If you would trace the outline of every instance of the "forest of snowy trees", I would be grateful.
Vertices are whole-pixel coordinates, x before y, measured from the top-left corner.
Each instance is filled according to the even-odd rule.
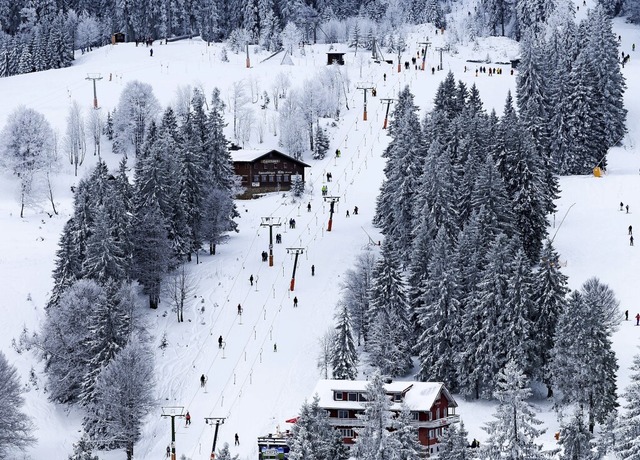
[[[133,183],[129,180],[128,159],[124,156],[117,171],[110,171],[101,160],[88,176],[80,180],[74,192],[74,211],[61,236],[54,273],[54,285],[38,340],[44,354],[50,399],[60,403],[81,405],[87,412],[83,424],[86,445],[108,449],[123,448],[132,459],[134,444],[140,436],[139,422],[153,406],[153,356],[149,349],[149,337],[138,299],[137,281],[149,299],[149,307],[157,308],[162,292],[163,277],[196,255],[206,243],[213,255],[216,245],[225,242],[227,232],[236,230],[235,183],[231,161],[223,131],[223,104],[216,89],[208,102],[200,91],[193,90],[188,109],[178,116],[170,107],[160,114],[160,107],[148,86],[134,81],[125,88],[114,116],[113,130],[114,146],[120,139],[121,153],[135,155]],[[127,114],[133,125],[120,120],[120,114]]]
[[[433,108],[420,123],[414,98],[407,87],[399,93],[391,125],[384,182],[378,197],[375,222],[385,236],[379,259],[364,253],[345,275],[343,298],[337,308],[336,327],[331,353],[334,378],[356,379],[358,359],[387,376],[404,376],[413,369],[412,357],[418,356],[418,379],[445,382],[448,388],[469,398],[496,398],[500,403],[495,422],[488,423],[489,442],[475,454],[467,449],[467,441],[455,429],[443,441],[443,459],[547,458],[534,439],[541,434],[535,414],[526,402],[532,381],[544,383],[559,412],[576,409],[573,418],[564,422],[565,459],[591,458],[592,434],[596,423],[607,427],[617,407],[616,360],[610,339],[619,321],[618,302],[610,288],[594,277],[571,294],[546,227],[558,193],[557,175],[589,174],[594,167],[606,168],[607,149],[620,143],[625,133],[626,113],[622,100],[625,84],[619,67],[617,41],[604,8],[598,5],[577,25],[571,8],[557,11],[546,29],[539,24],[523,30],[516,99],[508,94],[502,116],[485,112],[476,86],[468,87],[449,74],[438,88]],[[612,443],[612,449],[632,449],[630,427],[633,409],[619,423],[626,440]],[[357,438],[355,458],[373,458],[357,454],[370,440]]]
[[[296,37],[292,44],[302,41],[346,42],[355,46],[372,47],[372,39],[392,50],[402,46],[402,39],[397,30],[399,26],[429,22],[439,27],[446,27],[446,14],[459,6],[455,0],[402,1],[389,0],[197,0],[188,2],[176,0],[114,1],[96,2],[81,0],[68,1],[44,0],[0,0],[0,77],[69,66],[74,58],[74,49],[85,50],[110,43],[112,33],[123,32],[128,41],[199,35],[206,41],[228,40],[231,50],[243,50],[246,43],[259,45],[264,49],[274,51],[287,46],[287,37]],[[531,0],[482,0],[475,9],[469,24],[473,35],[501,35],[520,39],[525,29],[551,18],[556,2]],[[635,0],[599,0],[609,17],[626,14],[631,21],[640,22],[640,7]]]

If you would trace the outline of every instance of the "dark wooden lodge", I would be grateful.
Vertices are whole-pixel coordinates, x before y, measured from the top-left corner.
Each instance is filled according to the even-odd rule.
[[[241,184],[245,191],[239,198],[250,198],[256,195],[269,192],[291,190],[292,176],[299,175],[305,180],[305,168],[311,167],[305,163],[276,150],[232,150],[230,151],[233,162],[235,174],[241,178]]]

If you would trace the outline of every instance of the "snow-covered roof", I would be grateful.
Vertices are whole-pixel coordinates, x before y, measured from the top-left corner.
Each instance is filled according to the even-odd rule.
[[[383,385],[387,393],[404,393],[403,401],[411,410],[424,411],[430,410],[443,391],[451,405],[458,406],[441,382],[394,381],[393,381]],[[317,394],[320,398],[319,405],[324,408],[341,409],[364,409],[364,403],[359,401],[334,400],[334,392],[338,391],[349,392],[364,392],[369,381],[333,380],[319,380],[313,394]],[[392,410],[401,410],[401,403],[395,402],[391,405]]]
[[[277,150],[273,149],[240,149],[238,150],[230,150],[230,154],[233,162],[252,162],[272,152],[273,152],[280,156],[287,158],[294,162],[300,163],[306,167],[311,167],[305,163]]]

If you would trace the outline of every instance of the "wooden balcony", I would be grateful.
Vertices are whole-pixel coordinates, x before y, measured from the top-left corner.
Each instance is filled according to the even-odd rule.
[[[441,427],[460,422],[460,416],[456,414],[453,414],[446,417],[429,421],[412,421],[412,426],[419,428],[423,428],[432,429]],[[362,420],[357,418],[343,418],[329,417],[329,423],[335,427],[343,427],[356,428],[364,426]]]

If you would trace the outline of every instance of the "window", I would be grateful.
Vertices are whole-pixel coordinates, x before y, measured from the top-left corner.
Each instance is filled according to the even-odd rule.
[[[402,395],[399,393],[395,393],[393,396],[393,401],[396,402],[401,402],[402,400]]]
[[[268,182],[267,181],[267,176],[265,175],[261,175],[261,181],[259,182],[264,183]]]
[[[357,401],[358,399],[358,394],[356,393],[348,393],[348,400],[351,401]]]
[[[334,395],[334,399],[339,401],[343,400],[343,393],[341,392],[335,392]]]
[[[419,420],[419,412],[415,411],[413,411],[412,410],[411,415],[412,420],[417,421]]]
[[[432,416],[432,412],[430,410],[427,414],[427,420],[429,421],[433,420]]]
[[[349,428],[341,428],[339,429],[340,435],[344,438],[352,438],[354,437],[354,433],[353,429]]]
[[[275,176],[273,175],[269,175],[269,182],[272,183],[275,181]]]
[[[253,182],[260,182],[260,176],[258,175],[254,175],[253,178]]]
[[[349,418],[349,415],[347,410],[338,410],[338,418],[344,419]]]
[[[286,174],[283,176],[284,182],[290,182],[290,180],[289,175]]]
[[[276,175],[276,182],[280,183],[281,181],[282,183],[282,175]]]
[[[367,401],[366,396],[366,394],[362,393],[358,393],[358,401],[365,402]]]

